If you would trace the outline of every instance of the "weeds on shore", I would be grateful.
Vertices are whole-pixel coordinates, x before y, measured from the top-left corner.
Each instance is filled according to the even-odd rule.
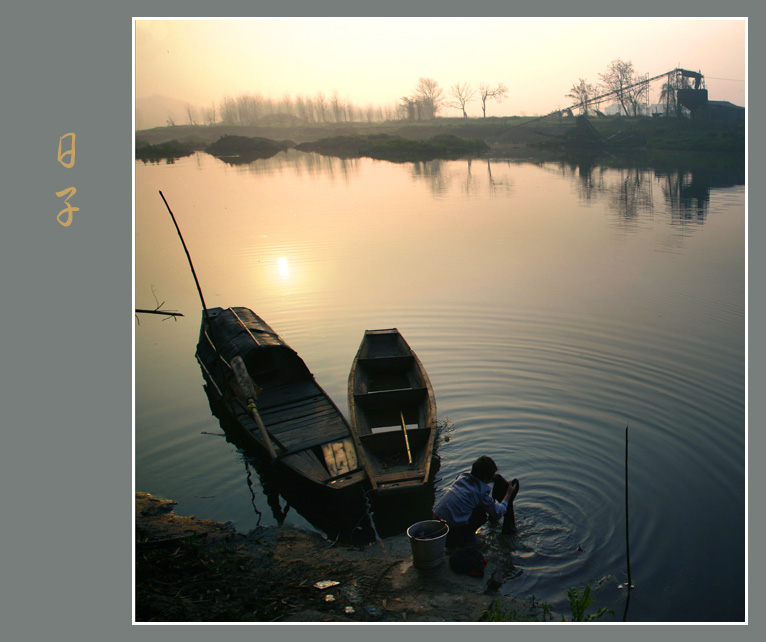
[[[546,602],[537,602],[533,596],[531,605],[528,611],[522,613],[515,609],[503,610],[501,603],[497,600],[493,600],[486,607],[480,619],[483,622],[544,622],[553,621],[552,606]],[[607,614],[615,615],[614,610],[601,606],[596,612],[585,615],[594,600],[590,582],[588,582],[581,591],[576,587],[570,587],[567,593],[572,618],[568,621],[564,615],[560,621],[584,622],[597,620]]]
[[[570,587],[567,592],[572,617],[572,621],[582,622],[583,621],[592,621],[600,618],[609,613],[614,617],[615,615],[614,610],[604,607],[600,607],[597,611],[586,616],[586,611],[595,599],[591,594],[591,586],[589,581],[583,589],[582,593],[575,587]]]
[[[529,608],[523,612],[515,609],[503,610],[499,600],[494,600],[487,605],[484,612],[480,618],[481,622],[543,622],[552,621],[552,606],[546,602],[537,602],[533,595]]]

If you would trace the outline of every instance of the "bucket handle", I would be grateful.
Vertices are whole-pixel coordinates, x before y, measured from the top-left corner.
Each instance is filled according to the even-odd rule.
[[[412,539],[420,540],[424,540],[437,539],[445,534],[449,531],[449,527],[446,520],[438,520],[443,524],[444,528],[435,534],[429,534],[428,537],[415,537]]]

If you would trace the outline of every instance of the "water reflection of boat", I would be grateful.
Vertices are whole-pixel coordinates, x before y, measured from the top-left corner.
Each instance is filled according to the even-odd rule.
[[[331,399],[316,381],[301,358],[260,318],[246,307],[228,308],[211,308],[204,312],[196,355],[202,371],[208,393],[217,403],[219,412],[226,412],[239,427],[248,445],[268,454],[279,465],[322,491],[337,494],[368,486],[367,474],[358,462],[348,422]]]
[[[286,468],[278,466],[259,448],[255,448],[238,422],[234,421],[222,402],[206,386],[205,388],[212,413],[218,420],[227,441],[237,448],[244,461],[247,482],[254,511],[258,517],[258,526],[261,525],[262,514],[258,507],[260,500],[258,495],[262,492],[271,512],[272,522],[281,526],[293,509],[313,527],[324,534],[328,539],[347,544],[364,544],[374,541],[376,536],[370,517],[370,507],[367,501],[365,488],[356,486],[356,492],[342,493],[342,497],[334,498],[339,493],[329,493]],[[259,491],[254,477],[261,486]]]
[[[432,385],[420,360],[397,329],[366,330],[352,365],[348,386],[351,425],[358,453],[369,477],[372,488],[378,494],[417,490],[432,479],[432,465],[436,435],[436,407]]]

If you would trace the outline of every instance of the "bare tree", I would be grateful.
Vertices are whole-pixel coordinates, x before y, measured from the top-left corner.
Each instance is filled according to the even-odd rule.
[[[420,118],[435,118],[440,108],[443,101],[443,90],[439,87],[438,82],[432,79],[421,77],[417,82],[414,98],[420,105],[421,111]]]
[[[235,124],[237,121],[237,111],[235,99],[227,96],[222,99],[220,108],[222,124]]]
[[[262,114],[262,110],[263,100],[261,96],[256,95],[242,94],[237,97],[236,102],[236,122],[241,125],[251,125],[256,123],[258,119]]]
[[[295,101],[295,107],[296,115],[300,118],[307,122],[310,120],[305,100],[302,95],[297,95]]]
[[[281,111],[285,114],[290,115],[294,115],[295,111],[292,98],[289,93],[285,93],[282,99],[280,107]]]
[[[580,78],[578,83],[573,85],[569,92],[566,96],[572,98],[579,102],[576,106],[580,107],[582,114],[587,116],[589,107],[588,101],[596,95],[596,88],[591,84]]]
[[[210,126],[214,125],[216,121],[216,110],[215,103],[211,103],[210,107],[205,108],[204,107],[202,111],[203,121],[205,125]]]
[[[185,106],[185,109],[189,123],[189,125],[193,126],[197,124],[196,111],[191,104],[187,103]]]
[[[626,62],[618,59],[611,62],[605,73],[599,75],[606,90],[615,93],[625,115],[637,115],[639,111],[639,106],[648,91],[648,83],[641,83],[642,78],[637,76],[634,70],[632,62]]]
[[[323,92],[319,91],[315,98],[316,111],[317,115],[317,120],[320,122],[327,122],[327,106],[326,99]]]
[[[340,99],[338,92],[335,90],[332,95],[330,101],[330,107],[334,116],[335,122],[341,122],[342,117],[345,111]]]
[[[464,118],[468,118],[465,107],[467,103],[471,101],[476,95],[476,91],[467,83],[460,83],[460,82],[450,87],[449,93],[456,100],[445,104],[450,107],[461,109]]]
[[[303,106],[305,113],[305,117],[308,122],[314,122],[317,120],[317,116],[315,107],[313,99],[310,97],[303,97]]]
[[[482,106],[483,117],[486,118],[486,107],[488,100],[494,100],[499,103],[507,96],[508,90],[505,85],[501,83],[494,87],[482,81],[479,85],[479,96]]]
[[[407,96],[403,96],[400,101],[397,107],[397,112],[401,119],[415,120],[417,115],[417,101]]]

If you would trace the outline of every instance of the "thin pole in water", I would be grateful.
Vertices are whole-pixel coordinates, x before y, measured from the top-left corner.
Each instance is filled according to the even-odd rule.
[[[191,257],[179,227],[175,217],[170,207],[161,190],[160,189],[159,193],[172,219],[186,254],[200,299],[202,304],[203,312],[203,316],[208,327],[212,335],[211,343],[217,357],[219,356],[219,349],[215,332],[208,313],[208,309],[195,271]]]
[[[186,254],[193,276],[206,317],[207,315],[207,308],[201,288],[193,265],[191,257],[184,240],[181,232],[174,215],[162,192],[163,191],[158,191],[172,219]]]
[[[629,542],[629,520],[628,497],[628,431],[629,425],[626,425],[625,434],[625,511],[626,515],[625,519],[626,525],[626,545],[627,567],[627,596],[623,620],[624,622],[626,619],[632,586],[630,565]]]

